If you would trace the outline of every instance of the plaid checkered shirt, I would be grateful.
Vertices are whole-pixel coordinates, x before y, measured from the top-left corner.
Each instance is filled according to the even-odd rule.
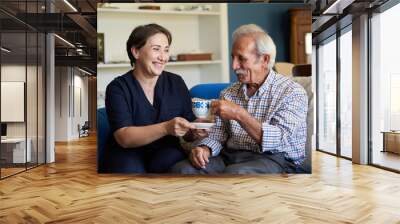
[[[255,118],[262,123],[262,141],[260,145],[252,138],[248,134],[236,120],[223,120],[216,115],[216,125],[211,128],[208,137],[198,142],[196,146],[206,146],[210,148],[213,156],[217,156],[224,147],[231,149],[242,150],[246,150],[260,153],[269,152],[271,153],[284,152],[285,158],[299,166],[305,157],[305,146],[307,134],[307,128],[306,121],[308,105],[308,98],[306,92],[303,87],[286,77],[271,70],[265,81],[252,97],[247,97],[247,86],[239,82],[235,83],[231,86],[221,92],[220,98],[228,100],[244,108]]]

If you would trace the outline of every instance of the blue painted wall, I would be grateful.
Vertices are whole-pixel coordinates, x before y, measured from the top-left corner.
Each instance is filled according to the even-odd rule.
[[[229,56],[230,58],[232,42],[232,34],[237,27],[246,24],[253,23],[259,26],[269,33],[276,45],[277,49],[276,61],[290,61],[290,18],[289,9],[293,8],[304,7],[306,4],[297,4],[293,3],[287,4],[279,4],[271,3],[273,4],[257,3],[248,4],[234,3],[228,3],[228,18],[229,48],[230,49]],[[230,81],[234,83],[237,79],[232,69],[230,69]],[[231,66],[231,58],[229,62]]]

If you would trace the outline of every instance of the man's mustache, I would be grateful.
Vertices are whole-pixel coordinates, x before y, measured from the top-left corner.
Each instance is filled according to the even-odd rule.
[[[243,69],[239,69],[235,70],[235,73],[238,75],[246,75],[247,73],[247,71]]]

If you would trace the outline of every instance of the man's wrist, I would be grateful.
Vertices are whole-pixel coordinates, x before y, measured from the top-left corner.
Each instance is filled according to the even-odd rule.
[[[209,156],[212,156],[212,151],[209,147],[205,146],[206,150],[208,150],[209,154]]]
[[[204,148],[204,149],[209,151],[210,156],[212,156],[212,152],[211,148],[206,145],[200,145],[198,146]]]
[[[241,123],[245,120],[245,116],[247,112],[244,108],[240,107],[238,108],[241,108],[237,110],[236,115],[236,119],[235,119],[239,124],[243,124]]]

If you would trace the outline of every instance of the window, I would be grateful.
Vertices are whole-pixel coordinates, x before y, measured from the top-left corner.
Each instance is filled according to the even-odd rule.
[[[0,178],[4,178],[37,166],[41,164],[45,163],[45,62],[46,56],[45,47],[46,43],[45,34],[35,28],[28,26],[21,20],[8,14],[4,10],[0,12],[0,21],[1,25],[0,34],[0,87],[1,91],[0,106],[2,127],[5,127],[0,146]],[[12,9],[19,8],[19,13],[41,13],[43,12],[40,6],[44,5],[45,1],[1,1],[0,8],[4,7],[8,9]]]
[[[317,149],[336,154],[336,132],[337,134],[336,123],[336,41],[334,36],[332,40],[319,46],[318,51],[318,82],[317,86],[318,96],[318,109],[317,144]]]
[[[372,152],[371,156],[373,164],[397,170],[400,170],[400,133],[400,68],[398,60],[398,53],[400,50],[400,46],[399,42],[400,34],[396,28],[400,19],[400,5],[397,5],[379,14],[374,15],[371,19],[371,95],[370,103],[371,107],[370,115],[372,124],[371,123]]]
[[[351,26],[349,26],[340,37],[340,136],[340,155],[345,157],[352,158],[352,93],[352,37]]]

